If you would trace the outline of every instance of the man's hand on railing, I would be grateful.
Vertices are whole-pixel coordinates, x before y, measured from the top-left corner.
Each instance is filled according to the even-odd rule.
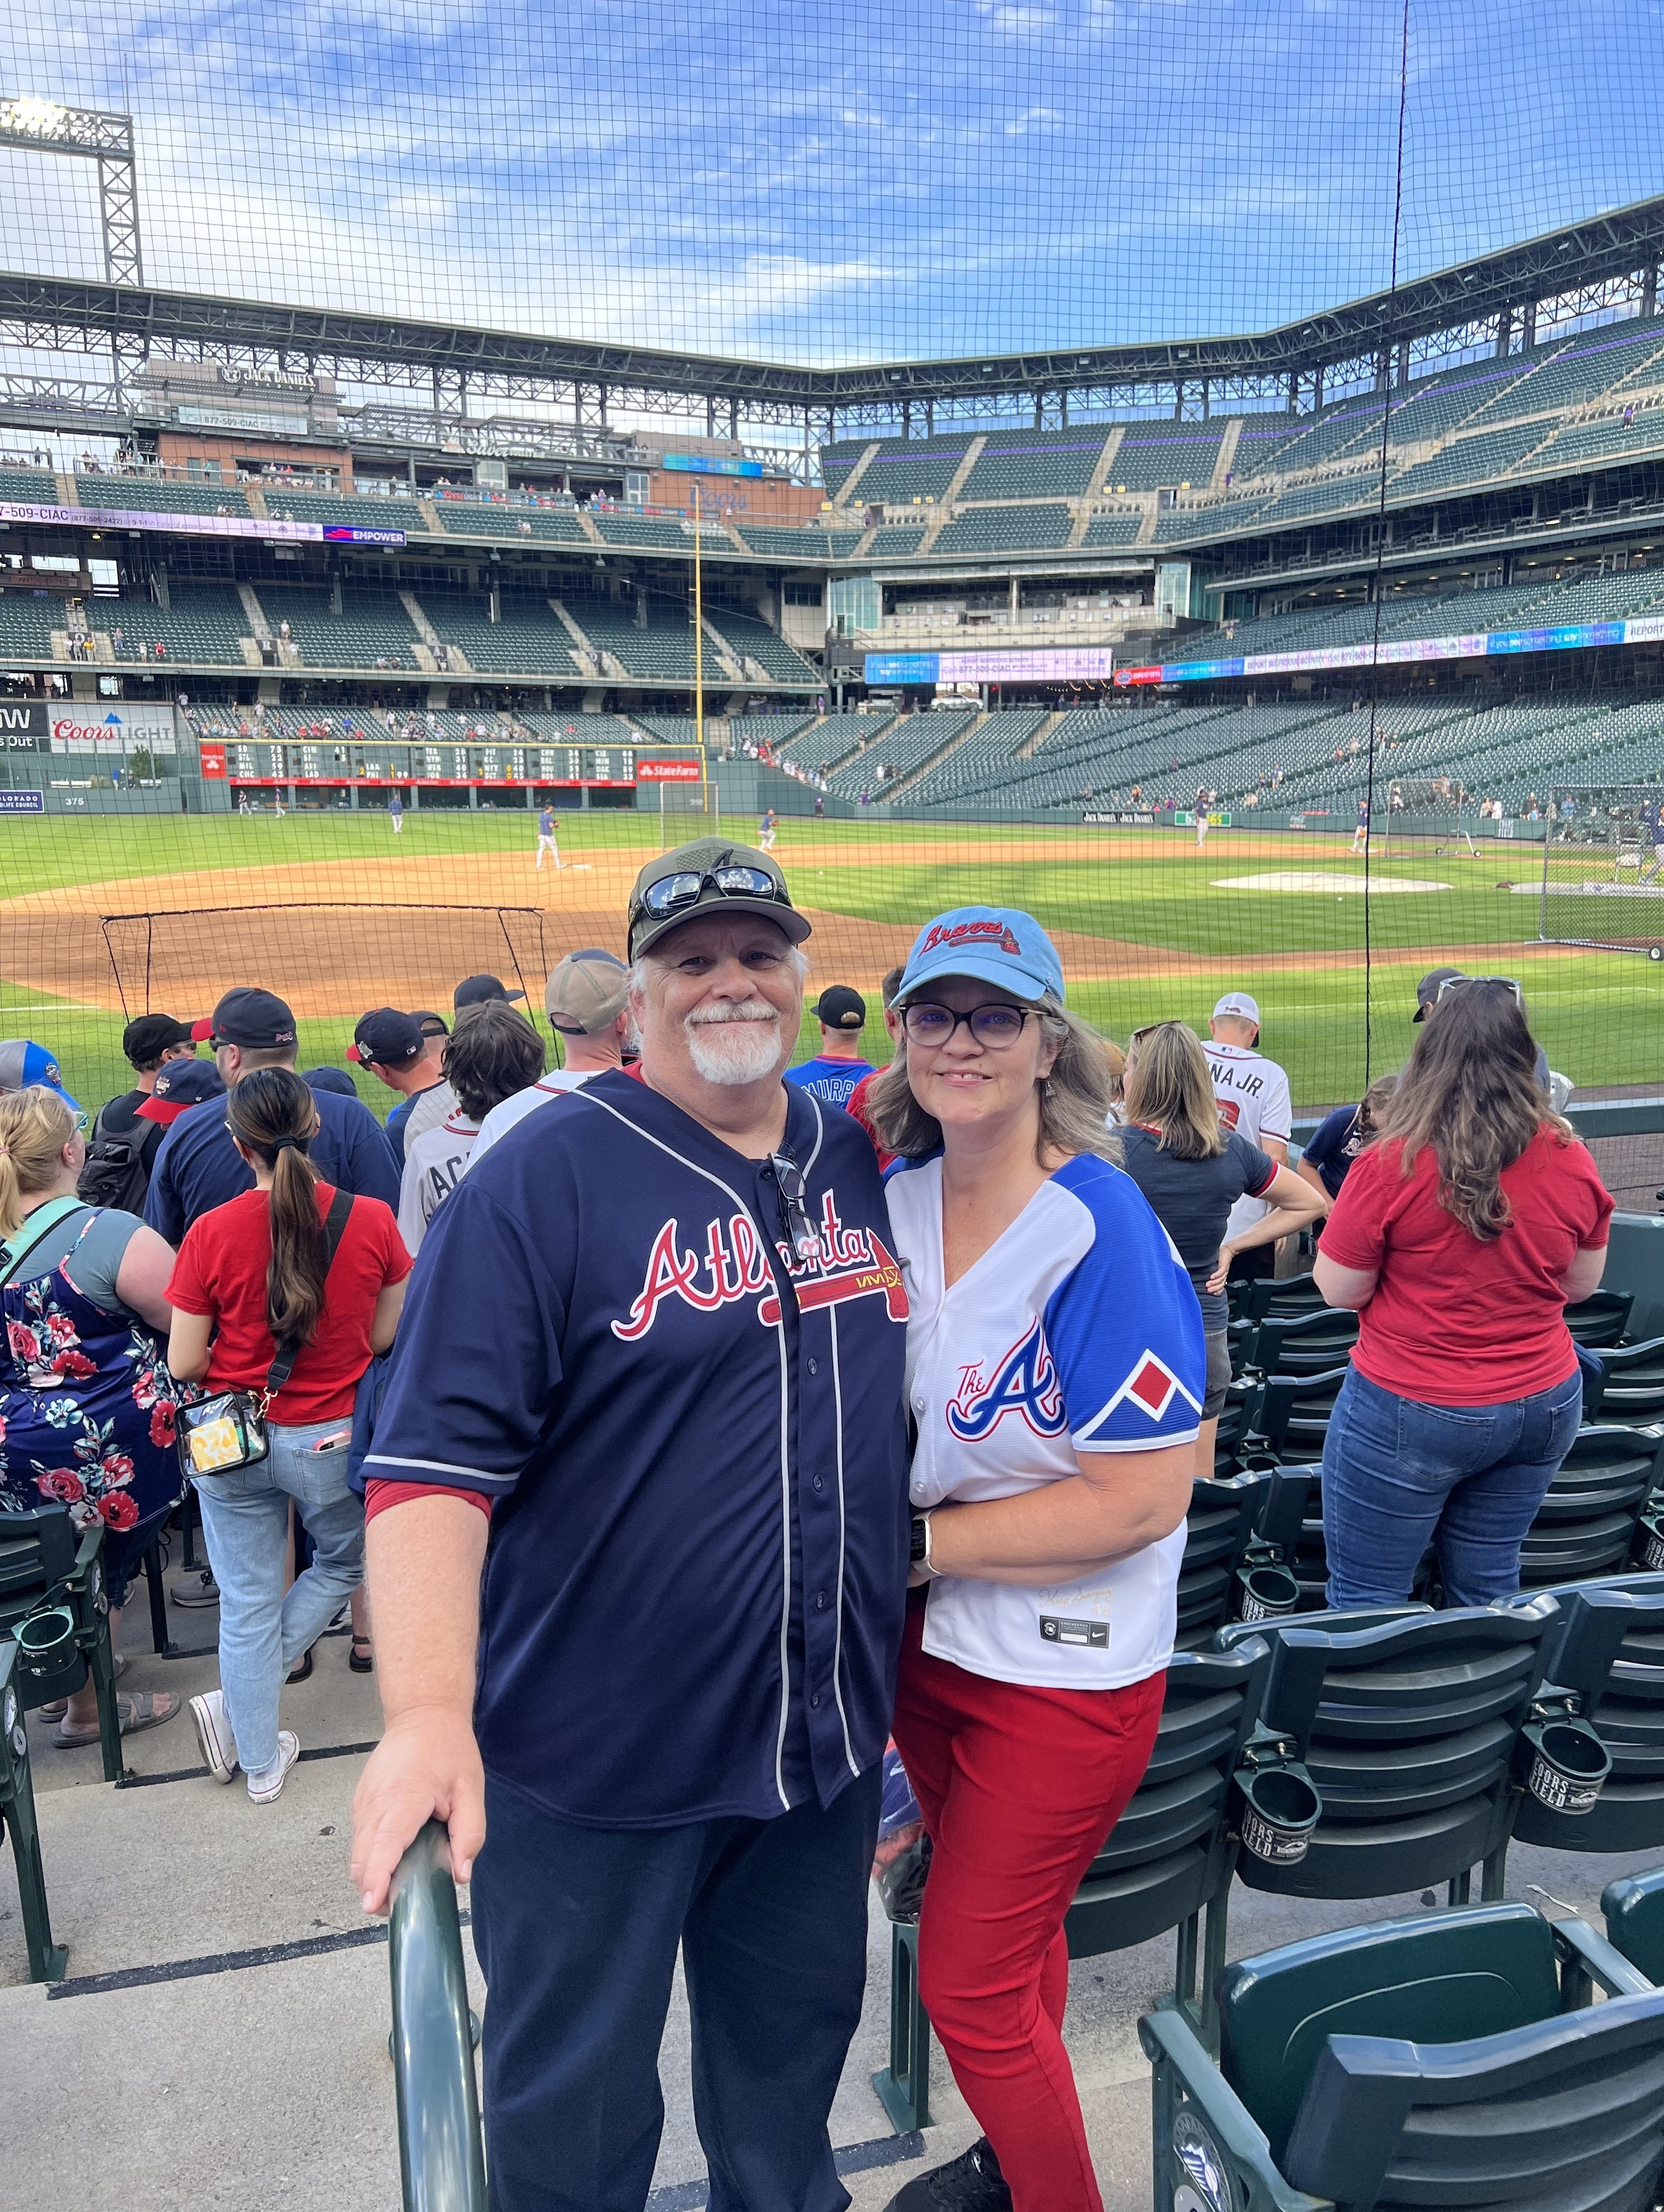
[[[389,1886],[400,1858],[430,1818],[442,1822],[448,1832],[451,1871],[458,1882],[467,1882],[485,1833],[483,1766],[475,1737],[467,1718],[448,1707],[411,1707],[393,1720],[364,1768],[354,1796],[352,1873],[365,1912],[382,1915],[389,1910]]]

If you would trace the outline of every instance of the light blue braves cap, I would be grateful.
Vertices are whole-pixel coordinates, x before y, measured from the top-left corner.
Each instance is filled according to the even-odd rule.
[[[901,1005],[925,985],[949,976],[969,976],[1006,990],[1018,1000],[1033,1002],[1049,997],[1061,1003],[1065,994],[1061,960],[1051,939],[1031,915],[1020,910],[969,905],[941,915],[923,928],[909,954],[896,1001]]]

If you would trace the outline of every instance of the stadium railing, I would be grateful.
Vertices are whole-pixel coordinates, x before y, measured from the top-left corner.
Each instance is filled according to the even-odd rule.
[[[67,1952],[53,1942],[34,1802],[27,1734],[21,1718],[22,1705],[15,1677],[20,1651],[13,1638],[0,1635],[0,1833],[9,1832],[31,1981],[51,1983],[62,1980],[66,1971]]]
[[[392,2051],[394,2070],[404,2212],[487,2212],[483,2143],[460,1920],[444,1828],[430,1820],[401,1860],[393,1881],[389,1950],[393,2017]]]

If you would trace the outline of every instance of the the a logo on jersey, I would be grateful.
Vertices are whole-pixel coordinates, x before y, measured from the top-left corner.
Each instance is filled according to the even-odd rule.
[[[656,1233],[649,1252],[643,1285],[626,1316],[611,1322],[613,1335],[628,1343],[646,1337],[665,1299],[678,1298],[702,1313],[756,1297],[759,1321],[771,1328],[782,1318],[778,1290],[752,1217],[739,1213],[708,1223],[703,1251],[681,1244],[679,1220],[673,1216]],[[804,1265],[795,1264],[788,1246],[779,1246],[782,1264],[791,1274],[799,1307],[804,1310],[869,1295],[883,1295],[890,1319],[905,1323],[909,1314],[899,1265],[871,1230],[845,1230],[837,1212],[832,1192],[824,1194],[816,1254]]]
[[[1060,1379],[1038,1316],[1021,1340],[994,1364],[993,1371],[984,1381],[980,1363],[963,1370],[954,1395],[945,1410],[949,1431],[961,1442],[981,1442],[991,1434],[1008,1413],[1019,1413],[1033,1433],[1045,1437],[1062,1434],[1068,1426]]]

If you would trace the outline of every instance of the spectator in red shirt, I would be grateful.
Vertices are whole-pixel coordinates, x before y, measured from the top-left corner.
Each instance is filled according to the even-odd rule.
[[[844,1109],[862,1125],[874,1143],[881,1170],[887,1169],[895,1156],[881,1146],[868,1109],[868,1098],[872,1086],[885,1071],[881,1066],[862,1077],[844,1103]],[[892,1009],[900,986],[904,970],[899,966],[887,972],[880,983],[884,1023],[890,1041],[892,1062],[899,1030],[899,1020]]]
[[[214,1779],[227,1783],[241,1764],[256,1803],[275,1799],[300,1748],[295,1735],[277,1726],[282,1681],[363,1578],[363,1508],[346,1480],[356,1387],[373,1356],[392,1345],[411,1263],[391,1209],[378,1199],[339,1192],[320,1180],[307,1154],[320,1122],[311,1091],[294,1071],[272,1066],[246,1075],[229,1097],[226,1126],[257,1187],[198,1218],[187,1231],[165,1294],[173,1311],[168,1362],[174,1376],[265,1396],[280,1347],[294,1363],[267,1404],[268,1456],[251,1465],[196,1479],[210,1554],[221,1595],[220,1688],[190,1700],[204,1758]],[[315,1545],[314,1559],[284,1595],[283,1578],[291,1498]]]
[[[1448,985],[1429,1017],[1382,1119],[1382,1137],[1353,1162],[1326,1228],[1314,1273],[1329,1303],[1359,1310],[1362,1331],[1326,1437],[1321,1486],[1332,1609],[1404,1601],[1429,1542],[1450,1603],[1478,1606],[1518,1590],[1521,1546],[1582,1418],[1582,1377],[1563,1309],[1594,1291],[1603,1273],[1612,1205],[1591,1158],[1545,1099],[1517,985],[1500,978],[1459,978]]]

